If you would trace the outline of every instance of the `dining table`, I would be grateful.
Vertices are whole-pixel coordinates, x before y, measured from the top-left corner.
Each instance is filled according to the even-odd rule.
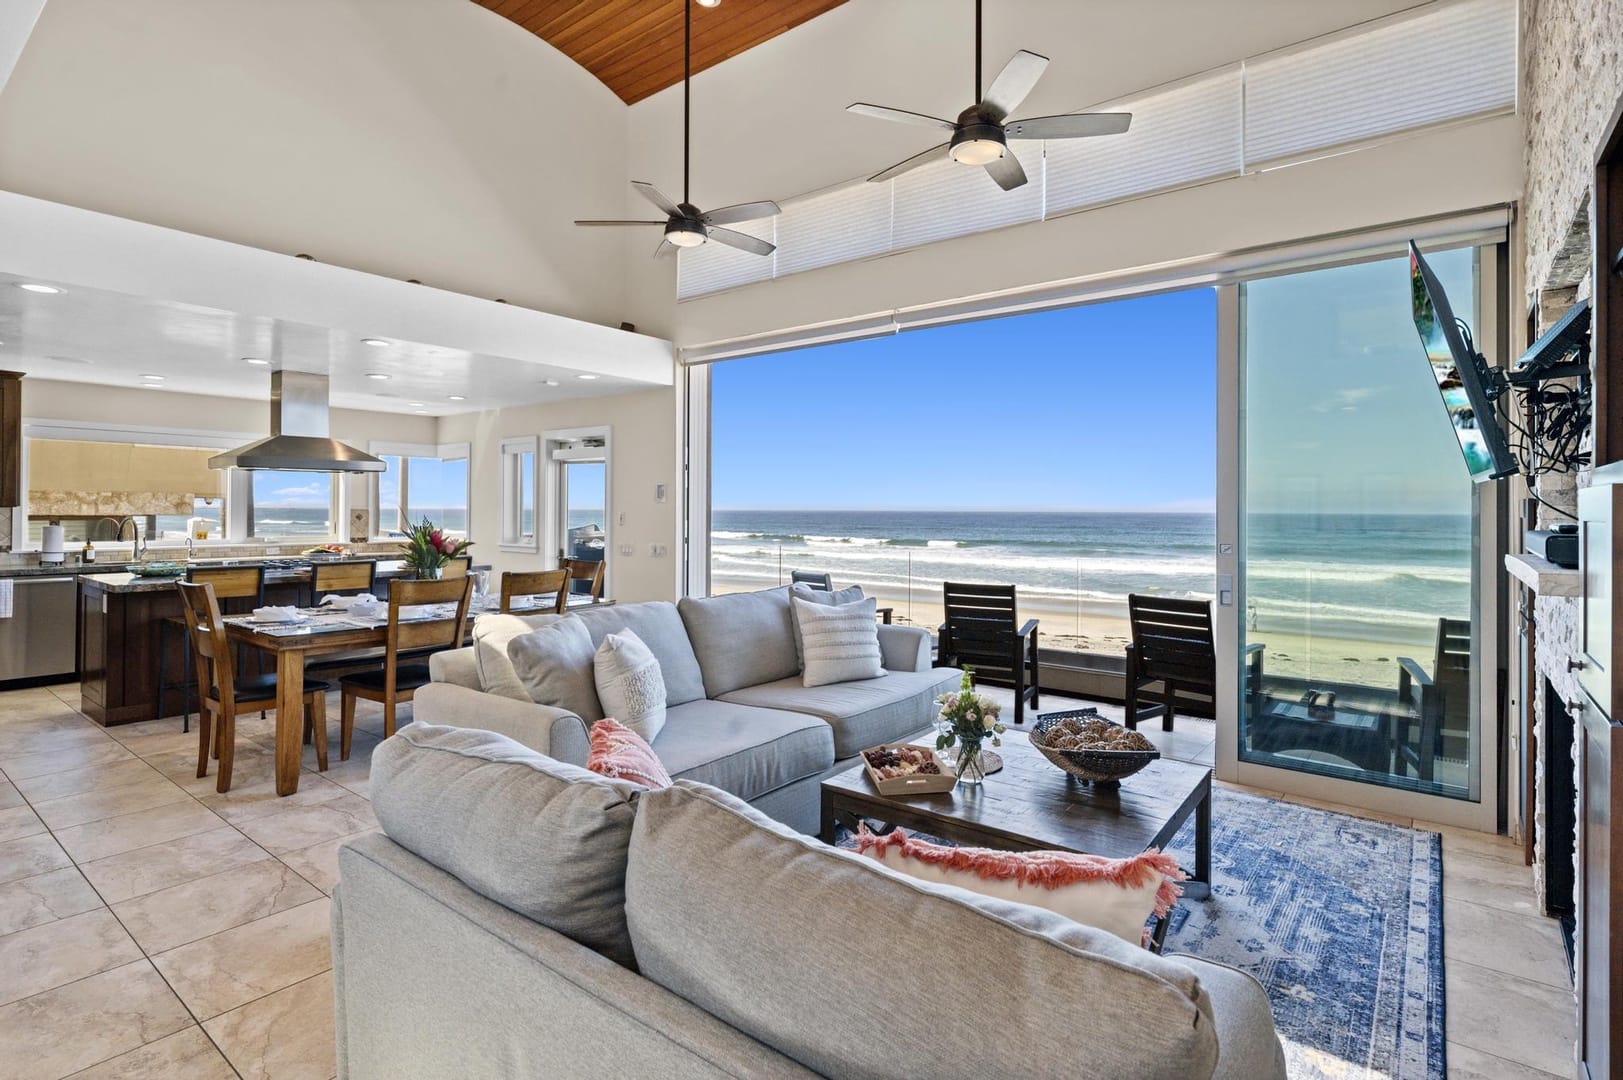
[[[361,615],[344,607],[328,606],[298,609],[298,621],[264,621],[252,615],[227,616],[224,620],[229,641],[264,651],[274,657],[277,689],[275,725],[275,785],[278,796],[292,795],[298,790],[303,754],[303,687],[307,660],[312,657],[384,647],[387,639],[388,616]],[[455,604],[409,606],[401,609],[401,622],[451,622],[455,617]],[[537,596],[511,613],[520,615],[550,613],[553,609],[552,598]],[[470,607],[470,633],[472,616],[494,610],[486,600],[479,609]],[[591,598],[582,596],[579,605],[572,598],[570,607],[590,605]]]

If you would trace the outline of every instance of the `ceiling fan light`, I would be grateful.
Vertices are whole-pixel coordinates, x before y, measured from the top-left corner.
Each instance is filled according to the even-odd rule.
[[[970,139],[959,142],[951,147],[950,153],[951,159],[960,164],[981,166],[1004,157],[1005,148],[1002,143],[989,139]]]
[[[666,228],[665,239],[675,246],[682,248],[692,248],[706,243],[707,235],[699,228],[684,222],[674,222]]]

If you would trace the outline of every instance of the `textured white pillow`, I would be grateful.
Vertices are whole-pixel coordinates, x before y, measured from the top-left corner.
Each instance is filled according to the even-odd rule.
[[[844,589],[832,591],[816,589],[806,583],[793,583],[790,587],[791,598],[797,598],[811,603],[830,606],[852,603],[865,599],[861,585],[850,586]],[[798,624],[798,619],[794,619],[794,608],[791,604],[791,615],[795,622],[795,633],[794,637],[797,656],[797,667],[804,672],[805,660]]]
[[[880,677],[883,673],[876,621],[877,601],[873,598],[842,605],[826,605],[791,597],[797,641],[800,645],[803,658],[803,686],[810,687]]]
[[[606,635],[597,650],[594,661],[594,681],[604,713],[638,734],[645,741],[651,744],[666,722],[666,690],[658,661],[643,641],[630,629]]]
[[[514,638],[528,633],[560,618],[556,615],[524,616],[488,612],[475,620],[472,633],[476,670],[483,690],[494,695],[527,702],[532,700],[507,655],[507,644]]]

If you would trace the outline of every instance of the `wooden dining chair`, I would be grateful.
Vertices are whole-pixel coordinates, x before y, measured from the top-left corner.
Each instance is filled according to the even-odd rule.
[[[453,579],[465,577],[470,573],[473,560],[471,556],[458,556],[450,559],[444,566],[442,572],[442,579]]]
[[[563,615],[567,603],[571,578],[568,569],[561,569],[530,572],[507,571],[502,574],[499,612],[511,613],[514,598],[555,594],[554,611]]]
[[[431,682],[427,662],[400,663],[403,652],[423,653],[462,647],[465,637],[466,621],[473,583],[471,576],[433,580],[402,579],[391,582],[383,668],[341,676],[341,761],[349,758],[357,697],[383,704],[385,738],[394,735],[397,705],[412,701],[415,690]],[[454,620],[440,619],[401,622],[401,609],[412,606],[455,603]]]
[[[601,599],[604,579],[605,562],[597,560],[562,558],[559,564],[561,569],[569,570],[571,579],[569,591],[579,595],[589,595],[594,603]],[[587,584],[586,589],[576,587],[583,583]]]
[[[188,582],[212,585],[217,603],[225,614],[242,613],[264,605],[265,570],[262,565],[241,566],[190,567],[185,577]],[[177,688],[181,691],[183,710],[183,732],[189,731],[192,648],[183,642],[181,657],[181,677],[179,683],[171,683],[167,676],[167,652],[161,639],[159,649],[158,716],[167,715],[163,700],[166,689]],[[186,624],[183,616],[174,616],[164,620],[166,625],[186,634]],[[263,672],[263,661],[261,657],[257,662]],[[244,655],[239,649],[238,658],[240,663]]]
[[[275,673],[238,676],[217,598],[212,583],[177,582],[189,644],[194,658],[199,704],[199,749],[197,777],[205,778],[211,753],[219,759],[217,792],[224,793],[230,790],[237,716],[240,711],[266,711],[276,707],[277,686]],[[325,716],[325,697],[329,684],[307,677],[303,686],[305,736],[315,744],[319,770],[327,770],[327,734]]]
[[[313,562],[311,568],[311,605],[319,604],[325,595],[353,595],[363,593],[371,593],[375,590],[377,564],[375,560],[364,561]]]

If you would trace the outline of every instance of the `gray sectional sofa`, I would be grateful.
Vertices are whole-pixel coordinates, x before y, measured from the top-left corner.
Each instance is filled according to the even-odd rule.
[[[917,880],[797,833],[726,793],[689,780],[652,792],[553,760],[494,733],[418,723],[403,728],[373,752],[371,793],[382,831],[342,847],[332,912],[338,1066],[343,1080],[394,1080],[399,1077],[752,1078],[1133,1078],[1137,1080],[1282,1080],[1286,1069],[1265,993],[1247,974],[1196,958],[1159,956],[1042,909]]]
[[[681,600],[594,606],[562,617],[584,621],[595,647],[608,634],[630,628],[658,658],[667,691],[667,721],[651,745],[672,777],[702,782],[741,798],[780,822],[810,834],[818,830],[821,779],[854,763],[860,750],[883,742],[905,741],[928,729],[936,714],[935,697],[958,686],[958,670],[931,667],[929,632],[901,626],[878,626],[884,673],[880,678],[809,688],[802,686],[787,588]],[[521,690],[502,697],[500,680],[489,670],[490,654],[483,673],[474,647],[435,655],[430,665],[435,683],[416,692],[413,717],[426,723],[494,730],[554,759],[583,766],[588,750],[586,721],[571,712],[531,700]],[[537,628],[558,616],[537,616],[524,621]]]

